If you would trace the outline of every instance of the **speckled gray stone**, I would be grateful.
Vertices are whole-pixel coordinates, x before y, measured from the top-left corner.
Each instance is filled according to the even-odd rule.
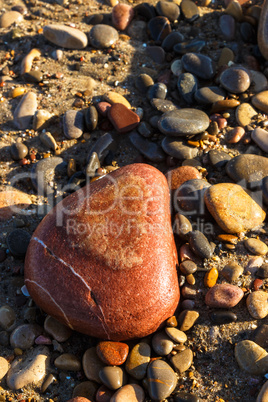
[[[183,108],[183,109],[171,111],[163,114],[160,118],[158,122],[158,126],[160,131],[164,134],[172,136],[184,136],[198,134],[204,131],[208,128],[209,124],[209,118],[207,114],[197,109]]]

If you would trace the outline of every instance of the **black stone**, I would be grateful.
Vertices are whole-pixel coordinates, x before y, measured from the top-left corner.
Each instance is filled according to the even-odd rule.
[[[78,190],[86,185],[86,177],[84,173],[85,172],[79,171],[72,175],[68,182],[68,192],[74,192]]]
[[[10,252],[13,256],[18,258],[22,258],[25,256],[31,237],[31,235],[26,231],[22,229],[15,229],[8,235],[7,240],[7,245]]]
[[[237,315],[230,311],[216,311],[211,313],[210,317],[213,324],[218,325],[225,324],[229,323],[234,322],[237,320]]]
[[[156,12],[155,7],[151,4],[147,2],[145,2],[136,6],[135,9],[136,13],[142,16],[148,20],[150,20],[155,17],[156,17]]]
[[[165,37],[171,33],[171,26],[169,20],[165,17],[160,16],[153,18],[151,18],[148,24],[148,29],[151,37],[154,41],[158,42],[162,42],[165,38]]]
[[[190,52],[195,52],[193,53],[199,52],[203,49],[206,44],[206,42],[201,40],[193,40],[191,41],[183,42],[175,44],[173,48],[173,50],[177,53],[182,55],[187,53]]]
[[[185,392],[179,392],[175,394],[173,398],[174,400],[174,402],[201,402],[201,399],[197,396],[196,395]]]
[[[89,162],[92,154],[94,151],[97,154],[100,162],[100,164],[102,164],[106,156],[108,155],[109,151],[114,149],[116,145],[114,139],[110,133],[106,133],[100,137],[93,145],[89,151],[87,159],[87,163]]]
[[[146,158],[153,162],[160,162],[165,161],[166,157],[161,147],[157,144],[144,138],[136,132],[134,131],[129,134],[129,138],[131,142],[138,151]]]
[[[171,32],[163,41],[161,45],[163,49],[167,52],[171,52],[173,49],[174,45],[175,45],[183,41],[184,41],[184,37],[180,32],[174,31],[176,32]]]
[[[197,230],[191,232],[190,231],[188,235],[189,243],[189,244],[191,248],[198,257],[203,258],[209,258],[212,256],[213,252],[210,244],[208,240],[205,235],[201,232]]]
[[[208,154],[210,164],[217,170],[220,170],[224,168],[225,166],[232,158],[230,155],[223,151],[215,150],[210,150]]]
[[[182,56],[182,64],[185,70],[192,73],[193,74],[200,78],[207,80],[213,78],[215,74],[215,68],[212,59],[207,56],[197,53],[188,53]]]
[[[85,112],[85,122],[87,130],[92,131],[97,127],[98,121],[98,113],[96,108],[94,107],[96,106],[89,106],[89,107]]]

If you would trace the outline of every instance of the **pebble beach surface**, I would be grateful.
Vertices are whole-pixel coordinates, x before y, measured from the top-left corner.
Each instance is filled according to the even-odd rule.
[[[79,0],[38,1],[0,0],[1,9],[0,24],[0,177],[0,402],[142,402],[157,401],[266,402],[268,393],[268,245],[266,216],[268,201],[268,2],[240,0],[198,0],[134,2]]]

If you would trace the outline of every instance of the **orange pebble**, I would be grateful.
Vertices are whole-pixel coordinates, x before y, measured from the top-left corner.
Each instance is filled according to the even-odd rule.
[[[214,286],[216,284],[218,277],[218,271],[215,267],[211,269],[206,273],[204,280],[204,284],[205,286],[210,288]]]
[[[245,129],[243,127],[237,126],[239,127],[236,127],[229,132],[229,138],[227,142],[230,144],[234,144],[239,142],[243,137],[245,134]]]

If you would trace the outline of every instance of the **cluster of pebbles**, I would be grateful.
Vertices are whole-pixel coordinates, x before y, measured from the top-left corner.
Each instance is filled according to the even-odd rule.
[[[22,4],[14,4],[0,16],[0,24],[6,53],[0,81],[3,91],[2,102],[13,106],[11,128],[4,121],[1,139],[8,148],[0,151],[4,164],[11,161],[22,182],[12,180],[12,173],[0,189],[0,216],[6,231],[0,251],[1,272],[16,288],[16,302],[3,294],[0,310],[0,344],[3,349],[0,359],[0,401],[61,401],[86,402],[166,400],[177,402],[209,400],[213,401],[242,400],[264,402],[268,399],[268,354],[267,334],[268,299],[267,284],[268,273],[265,211],[268,200],[268,134],[267,43],[267,6],[241,0],[212,5],[210,11],[215,12],[215,32],[199,29],[199,21],[207,16],[209,0],[197,5],[190,0],[139,4],[134,7],[111,0],[108,13],[85,12],[87,30],[79,29],[82,17],[77,11],[78,23],[37,23],[23,54],[19,50],[24,25],[39,15],[46,17],[46,9],[36,13],[36,3],[29,3],[27,10]],[[72,331],[39,309],[32,300],[23,281],[23,262],[35,225],[59,200],[88,183],[99,180],[120,167],[134,162],[141,162],[153,165],[165,173],[170,190],[173,228],[179,257],[178,277],[182,298],[179,308],[166,322],[162,329],[147,337],[136,341],[118,342],[91,338]],[[101,68],[93,78],[88,77],[76,92],[72,107],[66,107],[58,84],[58,99],[61,120],[41,97],[39,91],[49,89],[49,79],[55,79],[59,83],[64,79],[62,73],[42,71],[42,61],[50,56],[55,63],[60,63],[70,53],[76,62],[72,66],[78,75],[89,50]],[[133,67],[132,87],[135,95],[126,94],[127,85],[114,81],[112,91],[107,84],[104,91],[99,89],[110,63],[115,63],[113,77],[127,56],[120,54],[120,47],[137,38],[141,60],[138,74]],[[211,353],[219,354],[219,367],[230,371],[233,382],[221,387],[212,376],[217,374]],[[66,13],[73,6],[60,1],[55,7]],[[227,382],[219,371],[217,378]],[[243,389],[245,384],[252,388]]]

